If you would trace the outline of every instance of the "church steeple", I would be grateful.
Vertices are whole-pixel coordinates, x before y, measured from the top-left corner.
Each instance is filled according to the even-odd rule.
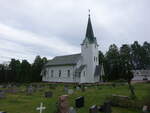
[[[88,22],[86,32],[86,37],[89,38],[94,38],[94,35],[92,25],[91,23],[90,14],[89,15]]]
[[[91,22],[90,14],[89,14],[87,27],[86,32],[85,38],[87,38],[90,43],[93,43],[95,40],[94,34]]]

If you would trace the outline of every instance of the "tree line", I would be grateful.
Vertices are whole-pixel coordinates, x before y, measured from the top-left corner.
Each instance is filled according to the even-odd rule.
[[[99,61],[101,65],[103,62],[105,73],[104,79],[107,80],[111,80],[109,81],[115,80],[124,79],[130,82],[130,81],[133,76],[131,72],[131,70],[136,69],[145,69],[149,68],[150,64],[150,43],[146,42],[144,42],[141,46],[136,40],[134,43],[130,45],[128,44],[124,44],[119,48],[114,44],[110,45],[109,49],[104,55],[100,50],[99,55]],[[42,68],[47,61],[47,58],[45,57],[41,58],[40,56],[36,56],[36,57],[33,63],[31,64],[26,60],[22,60],[20,63],[20,61],[15,59],[11,59],[11,61],[9,65],[0,64],[0,82],[39,82],[43,79],[42,78],[40,75]]]
[[[0,82],[6,82],[4,83],[13,82],[18,82],[22,83],[27,82],[40,82],[42,78],[40,75],[43,65],[47,62],[47,58],[45,57],[41,58],[40,56],[36,56],[35,60],[34,60],[33,64],[31,64],[26,60],[22,60],[22,62],[19,62],[21,61],[15,59],[11,59],[10,64],[8,65],[0,64]]]
[[[132,76],[128,76],[127,72],[128,72],[135,69],[150,69],[150,43],[146,42],[145,41],[142,45],[138,43],[138,41],[133,42],[135,43],[128,45],[130,44],[124,44],[119,48],[114,44],[110,45],[109,49],[106,53],[105,55],[101,52],[99,52],[99,60],[101,64],[103,61],[105,72],[105,79],[109,80],[113,80],[124,79],[126,80],[130,78]]]

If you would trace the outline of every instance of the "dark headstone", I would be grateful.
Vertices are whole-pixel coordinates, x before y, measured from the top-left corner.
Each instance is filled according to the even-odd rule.
[[[81,84],[77,84],[79,85],[77,86],[81,88],[82,85]]]
[[[6,113],[8,112],[0,111],[0,113]]]
[[[84,97],[82,96],[77,98],[76,97],[75,104],[77,108],[80,108],[84,106]]]
[[[4,83],[3,88],[7,88],[7,85],[5,84]]]
[[[94,105],[90,107],[89,112],[90,113],[98,113],[99,111],[97,106],[95,105]]]
[[[50,91],[46,92],[45,93],[45,97],[48,98],[52,97],[53,95],[54,94]]]
[[[111,103],[109,102],[105,102],[103,106],[102,107],[102,111],[105,113],[111,113],[112,112],[111,107]]]
[[[104,110],[103,109],[103,105],[99,106],[98,105],[98,110],[99,112],[103,112]]]

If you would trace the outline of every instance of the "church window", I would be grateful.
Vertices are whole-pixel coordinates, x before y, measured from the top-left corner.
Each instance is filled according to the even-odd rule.
[[[59,70],[59,77],[61,77],[61,70]]]
[[[53,75],[54,71],[52,69],[51,71],[51,77],[53,77]]]
[[[94,63],[95,61],[95,55],[94,57]]]
[[[96,44],[95,47],[96,49]]]
[[[68,70],[68,77],[70,77],[70,70]]]
[[[85,75],[85,70],[84,72],[84,77]]]

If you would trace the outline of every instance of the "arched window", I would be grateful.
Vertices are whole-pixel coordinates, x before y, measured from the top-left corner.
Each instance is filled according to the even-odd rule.
[[[53,75],[54,71],[52,69],[51,71],[51,77],[53,77]]]
[[[59,70],[59,77],[61,77],[61,70]]]
[[[67,71],[68,77],[70,77],[70,70]]]

